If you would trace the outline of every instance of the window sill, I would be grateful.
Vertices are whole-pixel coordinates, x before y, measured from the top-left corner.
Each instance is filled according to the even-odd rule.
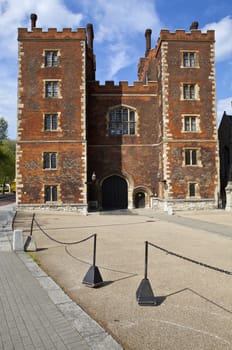
[[[56,171],[58,169],[56,168],[43,168],[44,171]]]

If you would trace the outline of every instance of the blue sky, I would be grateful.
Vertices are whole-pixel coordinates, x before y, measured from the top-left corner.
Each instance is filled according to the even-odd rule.
[[[190,1],[178,0],[172,1],[154,0],[62,0],[7,0],[0,0],[0,115],[9,122],[9,138],[16,138],[17,118],[17,28],[22,27],[30,28],[30,13],[38,14],[37,26],[42,28],[55,27],[59,29],[85,27],[88,23],[92,23],[94,27],[94,50],[96,55],[97,67],[96,77],[103,85],[106,80],[113,80],[117,83],[121,80],[125,80],[132,84],[137,80],[137,66],[140,57],[144,57],[145,49],[145,40],[144,33],[147,28],[152,29],[152,47],[155,46],[161,29],[168,29],[172,31],[183,29],[187,31],[193,21],[199,21],[199,28],[204,32],[208,29],[214,29],[216,34],[216,43],[215,47],[216,63],[217,111],[219,121],[224,111],[232,115],[232,7],[231,0],[200,0]]]

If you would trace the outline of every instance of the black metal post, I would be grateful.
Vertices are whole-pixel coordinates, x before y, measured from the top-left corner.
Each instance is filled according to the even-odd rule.
[[[150,282],[148,278],[147,279],[148,261],[148,241],[145,241],[145,262],[144,277],[140,283],[140,284],[136,292],[136,297],[139,305],[145,305],[143,306],[150,305],[157,305],[157,302],[154,296]]]
[[[103,284],[103,280],[99,270],[97,266],[96,265],[96,240],[97,234],[93,234],[94,238],[93,257],[93,265],[91,266],[90,267],[85,276],[82,282],[84,284],[85,284],[90,287],[97,287]]]
[[[147,279],[147,275],[148,265],[148,241],[145,241],[145,266],[144,279],[148,280]]]
[[[35,215],[35,213],[33,213],[31,225],[30,232],[30,236],[32,236],[33,228],[34,221]]]
[[[24,245],[24,251],[28,251],[28,248],[32,240],[33,226],[35,218],[35,213],[33,213],[31,224],[30,230],[30,234],[27,238]]]
[[[94,234],[94,243],[93,258],[93,266],[95,269],[96,263],[96,236],[98,235]]]

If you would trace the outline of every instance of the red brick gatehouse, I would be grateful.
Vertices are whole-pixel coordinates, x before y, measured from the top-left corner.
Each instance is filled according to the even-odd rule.
[[[46,31],[36,27],[36,14],[31,16],[31,29],[18,28],[19,51],[18,56],[18,125],[17,148],[17,206],[22,207],[40,207],[67,208],[75,210],[90,209],[119,209],[145,207],[180,210],[192,208],[196,209],[217,207],[218,193],[218,151],[215,82],[214,31],[201,32],[194,21],[189,31],[179,30],[172,32],[162,29],[155,47],[151,48],[151,29],[145,31],[145,57],[140,58],[138,66],[138,79],[131,87],[125,80],[117,85],[112,81],[106,81],[104,85],[95,80],[95,57],[93,49],[94,32],[91,24],[75,31],[66,28],[61,31],[51,28]]]

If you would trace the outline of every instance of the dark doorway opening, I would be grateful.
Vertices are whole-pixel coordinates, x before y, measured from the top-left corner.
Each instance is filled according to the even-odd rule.
[[[144,208],[145,206],[145,193],[143,192],[137,192],[135,195],[135,208]]]
[[[105,210],[123,209],[127,209],[128,205],[128,188],[127,183],[122,177],[114,175],[109,177],[103,181],[102,188],[102,208]]]

